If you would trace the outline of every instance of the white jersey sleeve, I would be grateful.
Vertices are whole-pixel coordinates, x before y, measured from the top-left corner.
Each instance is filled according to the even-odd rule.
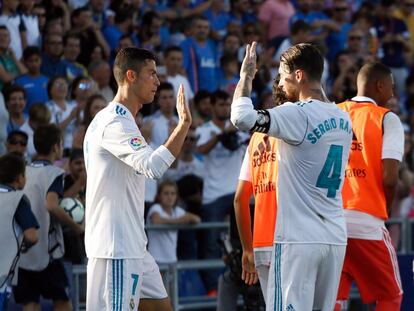
[[[252,179],[250,169],[249,160],[250,156],[249,154],[249,150],[247,147],[245,154],[240,171],[239,178],[239,180],[248,181],[246,182],[251,182]]]
[[[102,142],[101,146],[122,161],[133,168],[137,172],[150,178],[160,178],[173,162],[175,158],[166,147],[162,145],[154,150],[147,144],[137,127],[133,127],[129,123],[120,121],[115,118],[115,119],[106,126],[103,132]]]
[[[403,157],[404,149],[404,141],[405,139],[404,134],[404,130],[401,122],[398,116],[394,112],[390,112],[385,115],[383,121],[383,136],[382,155],[382,159],[393,159],[397,160],[401,162]]]
[[[290,144],[299,144],[303,142],[307,131],[308,123],[307,117],[297,104],[288,102],[278,107],[263,111],[258,111],[254,110],[251,99],[247,97],[241,97],[232,103],[231,120],[234,125],[240,129],[246,131],[250,131],[250,130],[267,133],[272,136],[281,139]]]

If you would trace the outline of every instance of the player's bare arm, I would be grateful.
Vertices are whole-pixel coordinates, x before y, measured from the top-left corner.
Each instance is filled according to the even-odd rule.
[[[243,60],[240,72],[240,79],[235,90],[234,94],[233,101],[241,97],[250,97],[252,89],[252,82],[257,71],[256,64],[257,60],[256,49],[257,43],[253,42],[250,46],[250,44],[247,45],[246,50],[245,56]]]
[[[177,96],[177,101],[176,108],[178,113],[179,121],[177,125],[164,145],[170,151],[173,156],[177,158],[177,157],[180,152],[189,128],[191,126],[192,120],[190,110],[185,100],[184,87],[181,83]]]

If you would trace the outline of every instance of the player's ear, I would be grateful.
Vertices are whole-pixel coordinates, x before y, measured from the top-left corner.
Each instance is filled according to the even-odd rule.
[[[384,81],[380,80],[377,80],[375,84],[376,91],[382,91],[384,87]]]
[[[127,70],[125,75],[125,79],[127,82],[131,82],[135,81],[136,77],[137,79],[137,74],[134,70],[128,69],[130,70]]]
[[[295,70],[295,78],[298,83],[300,83],[304,81],[304,71],[299,69]]]

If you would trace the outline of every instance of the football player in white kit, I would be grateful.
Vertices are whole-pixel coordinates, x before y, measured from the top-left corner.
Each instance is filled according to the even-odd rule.
[[[318,50],[310,44],[299,44],[290,48],[282,54],[279,71],[280,75],[279,87],[281,87],[290,101],[278,107],[267,110],[254,110],[250,97],[252,83],[256,70],[256,42],[247,47],[240,74],[240,79],[234,95],[231,114],[232,123],[240,129],[261,132],[279,138],[277,149],[278,168],[277,191],[277,217],[273,253],[268,284],[266,310],[308,311],[312,310],[333,311],[344,257],[347,238],[342,206],[341,191],[352,138],[352,130],[349,116],[327,100],[322,89],[320,81],[323,70],[323,58]]]
[[[114,75],[118,85],[118,91],[112,102],[97,114],[87,130],[84,143],[85,163],[87,174],[85,244],[88,258],[87,275],[87,311],[110,310],[137,310],[140,303],[140,310],[170,311],[172,308],[162,281],[158,267],[150,254],[146,250],[147,239],[144,229],[144,192],[145,177],[160,178],[179,154],[191,123],[190,111],[185,102],[183,86],[179,90],[177,98],[178,124],[164,144],[154,150],[147,144],[135,122],[135,117],[144,104],[152,103],[159,83],[157,75],[155,57],[153,53],[147,50],[135,48],[125,48],[117,54],[114,65]]]

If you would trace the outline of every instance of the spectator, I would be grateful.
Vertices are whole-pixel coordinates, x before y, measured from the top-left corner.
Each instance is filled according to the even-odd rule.
[[[359,69],[354,59],[346,52],[339,52],[336,57],[337,60],[334,65],[332,73],[332,77],[334,77],[332,88],[332,96],[333,100],[337,102],[341,102],[347,99],[351,98],[355,95],[357,90],[356,85],[356,80],[358,69]]]
[[[225,55],[221,56],[220,63],[219,88],[225,91],[231,95],[233,94],[239,79],[239,74],[238,76],[239,68],[239,63],[237,59],[230,55]]]
[[[103,31],[103,35],[111,50],[114,51],[118,46],[120,38],[124,35],[130,34],[132,27],[132,20],[133,12],[127,8],[123,8],[116,12],[115,19],[115,25],[108,25]]]
[[[24,158],[26,155],[28,140],[28,135],[24,132],[19,130],[15,130],[15,131],[10,132],[7,138],[6,147],[7,152],[10,153],[14,153]]]
[[[101,48],[105,59],[109,59],[108,58],[110,54],[110,49],[100,29],[99,25],[94,22],[92,18],[92,14],[90,10],[86,6],[81,8],[75,9],[72,13],[72,32],[79,35],[81,39],[81,51],[78,60],[80,63],[86,67],[88,66],[91,59],[91,52],[98,44]]]
[[[194,99],[194,103],[192,111],[193,115],[193,124],[196,128],[197,127],[211,120],[212,116],[212,113],[211,96],[210,92],[203,90],[201,90],[195,95]]]
[[[77,105],[79,110],[78,113],[78,120],[77,124],[79,124],[82,117],[82,112],[84,109],[88,98],[94,94],[98,93],[97,85],[94,80],[90,77],[79,76],[75,79],[72,82],[70,89],[71,90],[70,97],[73,103]]]
[[[407,78],[409,73],[407,67],[412,62],[411,58],[410,35],[404,22],[393,17],[394,3],[392,0],[382,0],[377,10],[377,14],[376,27],[382,50],[382,62],[390,68],[393,73],[397,94],[401,96],[404,92],[405,79]]]
[[[12,0],[3,0],[2,2],[0,18],[0,25],[3,25],[7,27],[11,41],[10,42],[10,47],[16,57],[17,61],[21,59],[23,49],[22,44],[22,37],[26,37],[26,31],[25,24],[17,13],[17,8],[20,1]]]
[[[40,34],[44,33],[44,31],[46,24],[46,10],[43,4],[41,3],[35,3],[35,4],[33,7],[33,14],[37,16],[38,20],[38,25]],[[40,41],[39,44],[42,44],[43,37],[39,37]]]
[[[23,59],[24,63],[27,68],[28,72],[20,76],[15,80],[15,84],[20,86],[24,88],[27,96],[27,100],[24,112],[27,115],[30,108],[33,104],[37,102],[46,103],[48,100],[47,88],[48,78],[40,72],[42,58],[41,57],[41,52],[39,48],[35,46],[29,46],[24,50],[23,55]]]
[[[92,62],[88,67],[88,71],[90,76],[96,84],[98,88],[97,93],[103,96],[107,102],[111,102],[114,96],[114,92],[110,86],[110,82],[112,74],[111,68],[108,62],[104,60],[99,60],[101,61],[96,61]]]
[[[16,85],[12,85],[7,88],[4,92],[5,101],[9,114],[9,120],[7,128],[8,133],[13,132],[11,131],[18,130],[25,123],[26,119],[23,112],[26,104],[26,95],[25,90],[21,87]]]
[[[230,19],[229,23],[233,25],[236,25],[240,30],[247,23],[253,23],[257,22],[257,17],[251,14],[250,9],[251,9],[249,0],[231,0],[230,3]]]
[[[106,107],[108,103],[102,95],[98,94],[95,94],[88,97],[84,110],[83,115],[83,120],[81,124],[76,128],[73,139],[72,147],[77,149],[83,148],[83,143],[85,134],[88,127],[91,122],[97,113],[101,110]]]
[[[59,20],[59,22],[62,26],[63,31],[62,35],[71,29],[70,10],[68,4],[63,0],[57,0],[53,1],[44,1],[46,10],[46,14],[47,20],[51,20],[54,19]]]
[[[163,21],[161,17],[157,12],[153,11],[147,11],[143,16],[141,25],[137,31],[138,42],[141,47],[159,52],[161,49],[161,29]]]
[[[17,58],[14,51],[10,47],[10,35],[9,31],[6,26],[0,24],[0,91],[4,88],[5,84],[13,82],[13,81],[17,76],[26,72],[26,68],[24,66]]]
[[[208,20],[202,16],[198,16],[193,18],[190,26],[193,30],[193,35],[181,43],[181,47],[183,51],[183,56],[184,67],[187,73],[193,91],[196,92],[201,89],[207,90],[211,93],[217,89],[217,78],[216,73],[217,69],[216,58],[216,47],[213,41],[208,38],[210,28]]]
[[[23,33],[21,37],[23,51],[29,46],[34,46],[41,47],[41,35],[39,25],[39,20],[38,16],[34,13],[34,9],[35,1],[33,0],[20,0],[19,11],[20,17],[24,24],[26,30],[25,35]]]
[[[68,280],[62,263],[60,259],[63,255],[64,249],[61,224],[67,225],[78,234],[83,233],[83,228],[74,222],[70,217],[58,204],[63,195],[63,170],[51,164],[62,157],[62,140],[61,131],[54,124],[37,128],[34,135],[34,144],[38,155],[36,160],[26,170],[27,181],[24,191],[32,205],[32,209],[39,223],[39,242],[26,253],[22,255],[18,275],[18,285],[13,289],[16,302],[23,305],[24,310],[35,309],[40,309],[39,301],[40,297],[52,299],[54,304],[54,308],[60,310],[72,310],[67,289],[68,285]]]
[[[62,35],[55,33],[49,33],[44,37],[43,54],[41,64],[41,73],[46,76],[50,79],[56,76],[62,76],[66,77],[67,71],[67,67],[66,62],[61,59],[63,52],[63,42]]]
[[[230,21],[229,13],[224,10],[224,2],[220,0],[212,0],[210,8],[204,11],[204,15],[206,16],[209,21],[211,26],[211,30],[210,34],[211,38],[217,41],[221,41],[222,38],[226,35],[227,31],[227,26]]]
[[[87,76],[87,71],[85,67],[77,61],[80,54],[80,38],[77,34],[69,33],[64,36],[63,40],[64,50],[63,54],[63,58],[66,64],[67,75],[66,75],[69,81],[72,81],[79,76]]]
[[[73,101],[69,101],[66,99],[68,94],[68,84],[66,80],[63,76],[55,76],[54,78],[50,79],[47,87],[50,100],[46,104],[51,114],[51,123],[55,124],[62,130],[63,136],[63,144],[64,148],[69,149],[72,147],[72,137],[76,122],[79,121],[79,113],[81,108]]]
[[[237,58],[238,56],[238,52],[241,47],[241,41],[240,37],[236,34],[232,33],[228,33],[223,39],[222,48],[222,55],[227,54],[231,55]]]
[[[51,119],[51,114],[47,106],[43,103],[34,103],[29,110],[29,117],[27,121],[23,124],[20,130],[25,132],[28,136],[27,155],[29,159],[33,159],[36,153],[34,145],[33,138],[34,132],[38,127],[48,125]]]
[[[231,98],[226,92],[219,90],[212,94],[211,102],[213,110],[212,120],[197,128],[196,133],[198,136],[197,147],[197,151],[204,155],[205,174],[204,178],[203,195],[202,220],[207,222],[216,221],[223,221],[225,216],[230,214],[233,209],[233,200],[238,178],[238,175],[244,153],[244,149],[241,143],[244,136],[233,127],[230,123],[230,114]],[[217,241],[220,233],[216,230],[203,231],[202,240],[201,258],[220,258],[220,253]],[[218,274],[210,272],[203,274],[206,288],[209,293],[213,295],[217,288],[217,284]]]
[[[332,62],[335,58],[338,52],[339,52],[346,48],[347,36],[348,32],[352,26],[349,21],[349,8],[347,0],[336,0],[332,8],[332,21],[329,26],[329,33],[325,41],[328,48],[328,51],[327,55],[328,61]]]
[[[200,219],[197,215],[187,212],[177,205],[178,199],[178,188],[175,182],[167,181],[163,181],[159,186],[157,191],[156,202],[150,209],[147,216],[147,224],[195,224],[200,223]],[[148,230],[148,242],[149,240],[148,250],[158,264],[163,263],[173,263],[177,261],[177,230],[159,231]]]
[[[167,48],[164,52],[164,61],[166,69],[166,77],[167,81],[173,85],[174,89],[174,93],[177,93],[179,88],[180,84],[183,84],[185,92],[185,97],[188,102],[193,99],[194,95],[187,77],[183,75],[185,71],[183,67],[183,53],[181,48],[177,46],[173,46]]]
[[[284,37],[289,35],[289,22],[290,18],[294,15],[295,11],[293,6],[290,1],[286,0],[267,0],[261,5],[258,17],[262,28],[263,41],[264,43],[277,37]]]
[[[70,197],[78,199],[81,203],[85,204],[86,182],[86,175],[83,151],[82,149],[72,149],[69,159],[68,172],[64,178],[64,197]],[[83,241],[84,237],[77,234],[68,228],[64,228],[63,233],[65,249],[64,259],[73,264],[84,264],[86,256],[84,243]]]
[[[361,66],[366,62],[375,60],[370,56],[368,49],[368,44],[364,41],[368,38],[364,38],[364,34],[362,30],[353,26],[348,32],[347,39],[347,47],[345,50],[349,56],[353,58],[355,63]]]
[[[8,298],[11,288],[15,273],[18,268],[20,255],[38,241],[38,231],[39,225],[31,209],[30,203],[28,199],[21,190],[24,188],[26,180],[25,177],[25,162],[21,157],[13,154],[8,154],[0,157],[0,197],[2,204],[0,211],[1,227],[0,244],[7,247],[2,247],[2,254],[0,262],[0,307],[7,309]]]
[[[185,140],[181,151],[179,156],[172,166],[166,172],[164,176],[164,180],[172,180],[178,182],[182,178],[189,175],[194,175],[202,179],[204,175],[204,163],[195,156],[197,137],[195,132],[195,128],[190,128],[187,135]]]
[[[397,8],[393,11],[393,16],[396,18],[401,20],[405,23],[410,35],[410,39],[411,51],[413,54],[414,50],[414,1],[410,0],[402,0],[397,4]]]
[[[105,7],[106,4],[104,0],[90,0],[89,3],[89,7],[92,13],[92,17],[94,21],[102,30],[106,28],[108,26],[113,24],[115,12]]]
[[[7,123],[8,125],[9,116],[5,103],[4,98],[2,93],[0,91],[0,155],[3,155],[5,152],[5,143],[7,136]]]

